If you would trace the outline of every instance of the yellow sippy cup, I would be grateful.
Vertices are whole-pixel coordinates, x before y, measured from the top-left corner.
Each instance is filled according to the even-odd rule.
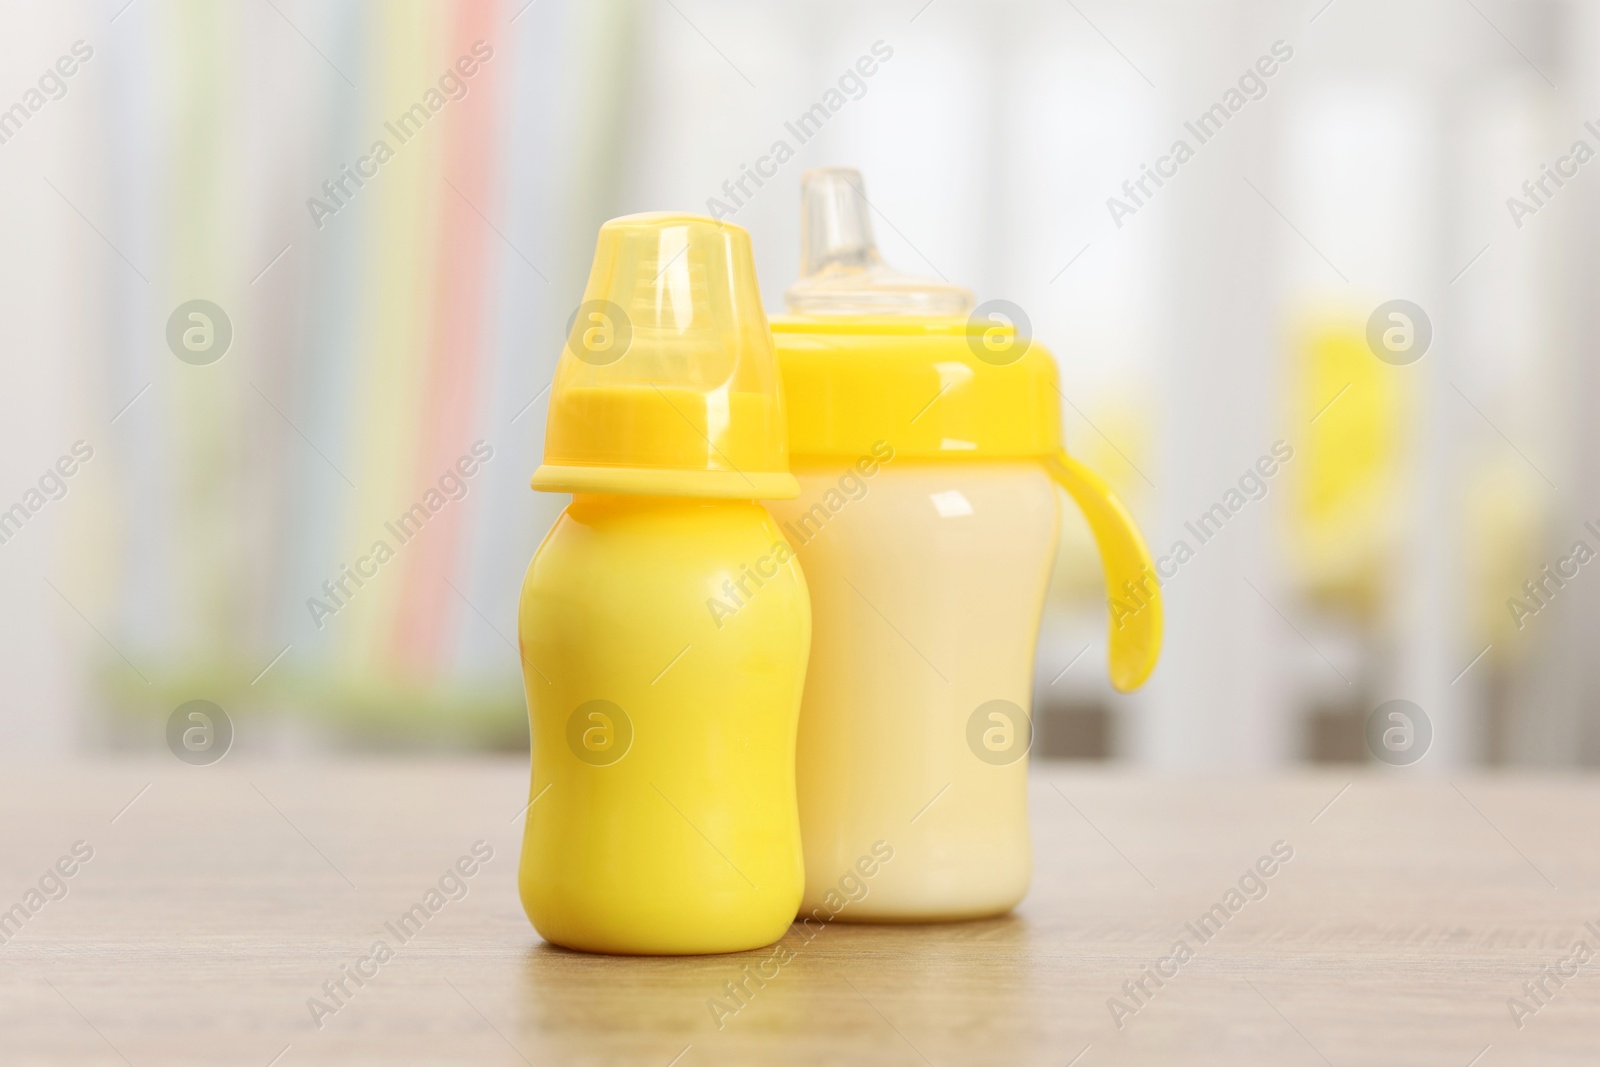
[[[520,594],[519,634],[532,737],[532,775],[518,885],[526,913],[544,939],[579,950],[628,954],[714,953],[753,949],[778,940],[795,916],[803,881],[794,774],[796,727],[810,640],[810,610],[804,575],[771,517],[756,500],[797,494],[789,468],[782,391],[745,229],[698,216],[654,213],[614,219],[601,228],[591,272],[552,386],[544,460],[532,480],[534,489],[575,494],[533,557]]]
[[[1104,481],[1062,451],[1056,369],[1050,354],[1002,320],[970,326],[971,294],[960,287],[900,275],[884,265],[874,245],[859,173],[829,168],[803,176],[802,277],[786,294],[791,316],[771,322],[787,399],[791,461],[801,488],[799,498],[771,505],[808,574],[815,632],[797,742],[797,776],[806,879],[802,916],[875,921],[953,920],[1005,912],[1025,896],[1031,872],[1026,803],[1033,656],[1058,533],[1058,485],[1066,489],[1088,517],[1118,609],[1113,613],[1109,655],[1112,682],[1123,691],[1141,686],[1153,668],[1160,644],[1161,606],[1148,553],[1131,518]],[[893,861],[877,865],[864,895],[839,892],[862,881],[852,873],[878,842],[893,850]]]

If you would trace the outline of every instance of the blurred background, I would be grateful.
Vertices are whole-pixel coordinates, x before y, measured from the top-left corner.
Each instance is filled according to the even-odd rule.
[[[1035,706],[1041,755],[1187,768],[1370,760],[1363,727],[1374,706],[1401,697],[1427,710],[1435,736],[1423,766],[1600,763],[1600,565],[1600,373],[1594,338],[1600,221],[1599,8],[1573,0],[1205,0],[925,0],[753,3],[724,0],[239,0],[108,0],[4,6],[0,48],[0,455],[0,744],[10,756],[158,747],[171,709],[198,697],[227,708],[250,750],[525,748],[514,608],[524,567],[566,498],[532,493],[549,381],[603,219],[628,212],[725,208],[752,233],[769,313],[797,273],[799,176],[813,166],[861,167],[889,262],[1019,304],[1060,363],[1067,448],[1105,474],[1125,499],[1168,564],[1166,656],[1146,691],[1122,697],[1105,682],[1105,596],[1086,529],[1069,506],[1038,654]],[[1421,359],[1381,362],[1367,339],[1373,312],[1394,299],[1415,304]],[[421,529],[385,532],[431,490],[446,500]],[[1259,492],[1241,478],[1276,446],[1293,452]],[[744,177],[781,140],[793,154],[758,184]],[[821,102],[830,117],[804,141],[787,125]],[[1220,502],[1230,518],[1204,538],[1190,527]],[[840,82],[865,54],[881,59],[873,76]],[[472,477],[448,477],[464,455],[477,455]],[[380,537],[394,557],[361,564]]]

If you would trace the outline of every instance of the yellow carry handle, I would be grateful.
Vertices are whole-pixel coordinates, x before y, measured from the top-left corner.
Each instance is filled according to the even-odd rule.
[[[1151,557],[1131,515],[1105,480],[1061,450],[1045,460],[1054,479],[1070,494],[1089,522],[1101,557],[1107,592],[1109,622],[1108,663],[1112,684],[1118,691],[1129,692],[1141,686],[1153,671],[1159,655],[1163,626],[1160,592]]]

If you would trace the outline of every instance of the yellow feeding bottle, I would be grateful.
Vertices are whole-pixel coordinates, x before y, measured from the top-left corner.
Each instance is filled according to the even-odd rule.
[[[801,487],[800,499],[771,505],[808,574],[815,632],[799,730],[796,771],[807,881],[801,916],[878,921],[958,919],[1005,912],[1025,896],[1031,873],[1026,804],[1033,657],[1058,534],[1058,484],[1071,495],[1090,521],[1112,594],[1139,607],[1113,616],[1109,655],[1112,682],[1121,691],[1141,686],[1155,665],[1161,635],[1161,605],[1148,554],[1132,519],[1105,483],[1061,449],[1056,367],[1045,347],[1020,336],[1007,316],[974,314],[968,290],[898,274],[883,265],[875,247],[859,173],[829,168],[803,177],[802,278],[786,293],[790,316],[772,323],[786,393],[792,465]],[[870,870],[865,896],[841,893]]]
[[[519,878],[521,900],[536,930],[550,942],[587,951],[638,954],[712,953],[752,949],[778,940],[795,916],[803,881],[794,774],[797,719],[810,641],[810,607],[803,573],[770,515],[756,499],[796,496],[798,487],[788,468],[783,396],[746,230],[695,215],[657,214],[618,218],[602,226],[583,302],[575,316],[553,382],[543,463],[532,479],[534,489],[574,494],[529,565],[520,598],[519,635],[532,736],[532,776]]]

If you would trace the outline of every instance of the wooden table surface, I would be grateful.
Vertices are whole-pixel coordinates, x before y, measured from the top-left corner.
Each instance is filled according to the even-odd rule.
[[[1348,773],[1172,778],[1080,765],[1035,765],[1031,790],[1037,872],[1031,894],[1013,916],[947,926],[873,927],[832,924],[808,942],[791,930],[795,958],[718,1028],[707,1003],[757,955],[669,959],[594,958],[542,944],[524,917],[514,892],[526,763],[510,760],[180,764],[171,759],[0,768],[0,909],[39,902],[0,948],[0,1064],[152,1065],[465,1064],[1015,1064],[1422,1065],[1490,1067],[1600,1063],[1600,962],[1566,963],[1578,938],[1599,950],[1600,858],[1600,783],[1596,779]],[[481,840],[494,856],[403,945],[386,929]],[[1294,854],[1205,942],[1188,928],[1281,840]],[[307,1001],[353,965],[381,938],[399,947],[317,1025]],[[1541,1005],[1522,989],[1551,966],[1577,975],[1545,982]],[[1150,967],[1170,974],[1135,999],[1123,990]],[[1193,951],[1180,965],[1170,954],[1181,938]],[[1529,1008],[1514,1020],[1509,997]]]

